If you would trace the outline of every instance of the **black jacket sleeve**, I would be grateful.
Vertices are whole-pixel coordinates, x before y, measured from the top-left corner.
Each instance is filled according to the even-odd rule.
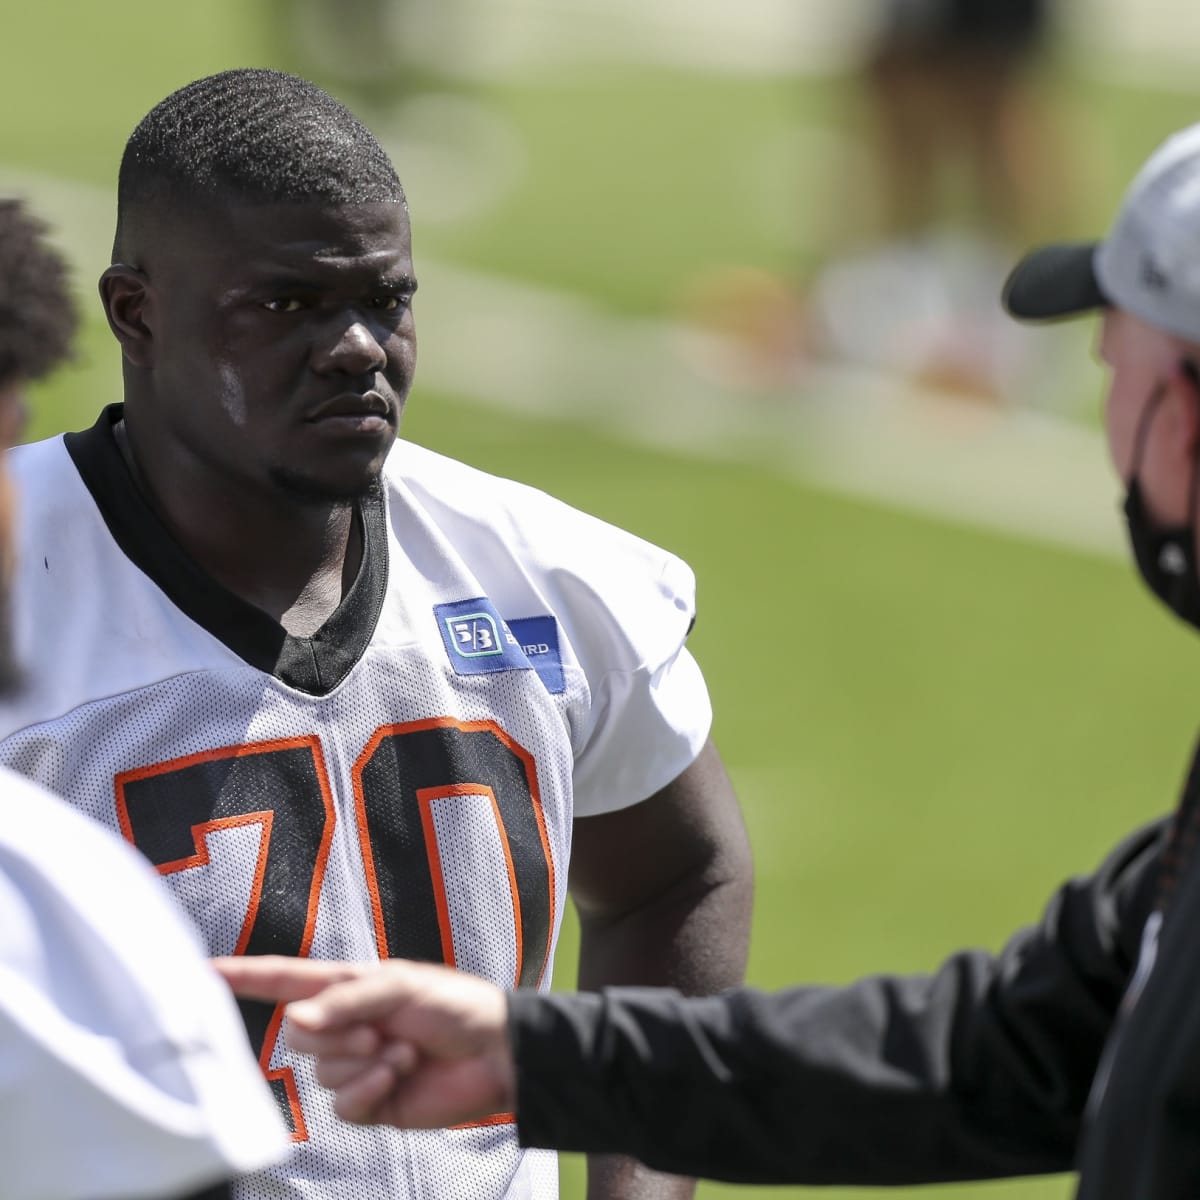
[[[1056,893],[1039,924],[1017,933],[998,956],[977,951],[955,954],[930,976],[868,978],[846,987],[799,987],[770,995],[744,988],[713,997],[688,998],[666,991],[617,987],[598,995],[512,994],[510,1028],[517,1063],[519,1133],[524,1144],[583,1151],[630,1153],[657,1169],[742,1182],[875,1185],[934,1182],[1056,1172],[1071,1169],[1091,1079],[1136,958],[1141,929],[1153,903],[1165,820],[1129,837],[1092,876],[1070,881]]]

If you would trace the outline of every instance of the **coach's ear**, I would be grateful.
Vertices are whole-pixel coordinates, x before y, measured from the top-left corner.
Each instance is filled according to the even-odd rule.
[[[1200,368],[1192,358],[1186,357],[1179,362],[1175,389],[1178,411],[1174,419],[1178,427],[1175,437],[1189,462],[1194,462],[1200,449]]]
[[[147,368],[153,366],[153,335],[147,319],[151,296],[150,284],[142,271],[122,263],[114,263],[103,272],[99,281],[99,292],[111,330],[121,345],[124,357],[133,366]]]

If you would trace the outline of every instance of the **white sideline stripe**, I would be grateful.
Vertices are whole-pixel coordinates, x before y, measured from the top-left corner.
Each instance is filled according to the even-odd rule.
[[[689,365],[700,346],[696,336],[669,322],[615,316],[579,298],[422,259],[419,310],[421,345],[418,387],[449,393],[483,406],[561,421],[646,445],[703,459],[755,464],[824,489],[960,524],[1095,553],[1126,553],[1101,436],[1075,423],[1031,412],[995,411],[910,388],[884,375],[832,368],[806,380],[803,396],[741,394],[705,379]],[[24,193],[58,229],[60,243],[75,265],[81,285],[95,278],[107,262],[114,200],[107,189],[34,173],[0,168],[0,191]],[[96,397],[97,405],[114,397],[119,383],[114,371],[111,394]]]
[[[879,18],[879,0],[672,0],[456,0],[421,15],[420,29],[447,60],[443,66],[460,77],[487,79],[528,77],[530,70],[560,71],[587,64],[648,64],[694,70],[789,77],[843,70],[858,62]],[[1163,89],[1190,87],[1200,55],[1199,26],[1193,0],[1062,0],[1054,14],[1064,43],[1078,48],[1081,67],[1100,78],[1125,80]]]
[[[1126,553],[1102,435],[1073,422],[1029,411],[985,410],[977,404],[908,387],[885,375],[836,367],[806,381],[803,396],[739,394],[692,373],[684,356],[696,338],[670,323],[615,317],[580,299],[429,263],[423,270],[421,384],[489,406],[577,424],[662,449],[713,459],[757,464],[828,490],[973,526],[1107,556]]]

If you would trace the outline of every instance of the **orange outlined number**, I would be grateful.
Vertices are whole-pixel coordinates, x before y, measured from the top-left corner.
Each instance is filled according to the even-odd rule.
[[[488,797],[503,854],[516,932],[516,986],[537,986],[549,962],[554,906],[554,871],[532,756],[492,721],[462,722],[441,718],[381,727],[369,739],[352,770],[355,810],[379,955],[456,963],[446,883],[443,875],[432,806],[462,797]],[[116,810],[123,834],[166,875],[209,866],[208,836],[222,830],[257,825],[261,830],[248,908],[234,947],[237,954],[308,955],[335,824],[335,811],[324,757],[316,735],[215,749],[124,772],[115,777]],[[270,1069],[285,1006],[239,1000],[252,1046],[296,1141],[308,1138],[292,1068]],[[502,1114],[480,1123],[511,1121],[511,1114]]]
[[[515,921],[517,968],[513,986],[536,986],[544,974],[550,955],[554,888],[553,867],[532,756],[492,721],[461,722],[442,718],[381,727],[370,739],[353,768],[355,800],[379,955],[455,964],[446,883],[443,879],[432,811],[433,801],[483,795],[489,797],[505,859]]]
[[[334,809],[319,739],[312,736],[217,749],[118,774],[115,781],[117,815],[124,835],[165,874],[203,867],[209,863],[207,837],[215,831],[254,824],[261,826],[260,844],[248,909],[236,944],[236,953],[306,955],[311,944],[322,882],[334,827]],[[295,1140],[305,1140],[307,1135],[292,1069],[269,1069],[285,1006],[239,1000],[248,1035]]]

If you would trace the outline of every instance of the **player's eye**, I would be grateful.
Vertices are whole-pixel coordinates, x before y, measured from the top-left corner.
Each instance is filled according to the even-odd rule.
[[[379,311],[390,312],[396,312],[406,308],[411,301],[411,293],[389,293],[374,298],[371,302],[371,307]]]
[[[271,312],[285,314],[298,312],[304,307],[302,302],[294,297],[282,297],[264,301],[262,306]]]

